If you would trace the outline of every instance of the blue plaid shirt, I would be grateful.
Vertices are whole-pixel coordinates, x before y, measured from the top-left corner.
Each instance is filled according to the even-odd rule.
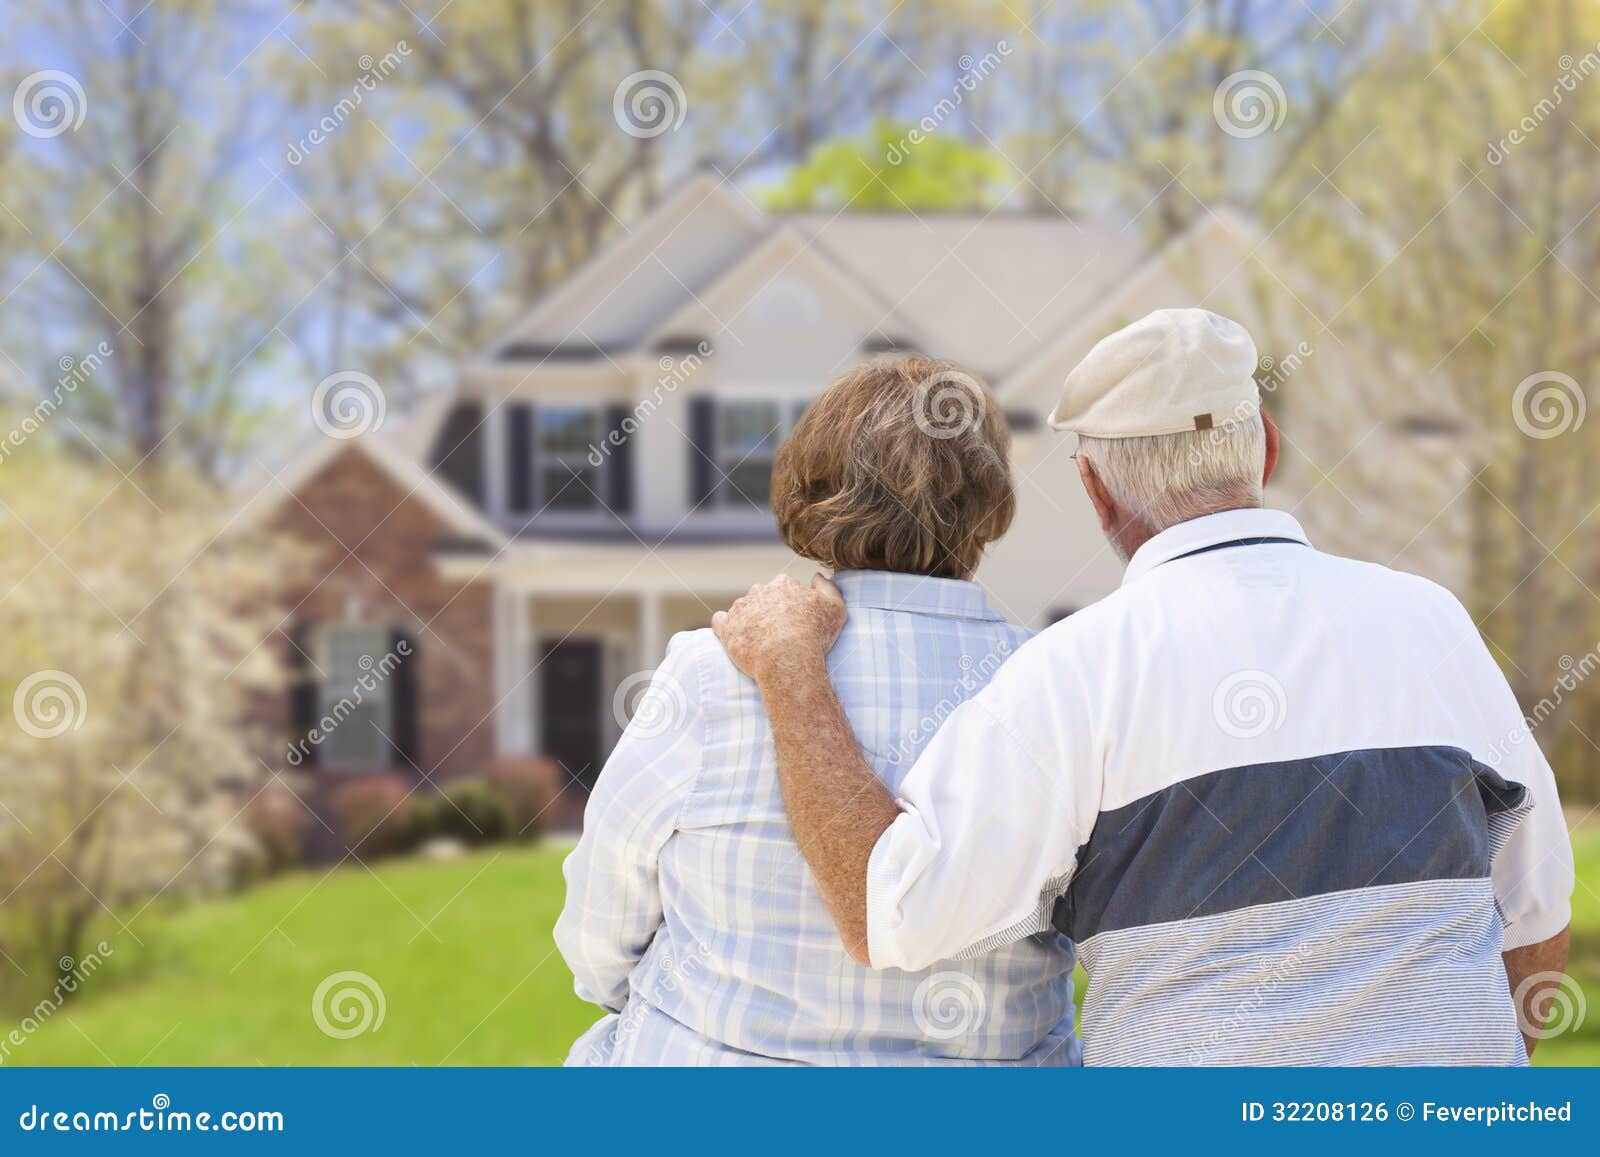
[[[975,959],[940,962],[921,972],[864,969],[847,955],[793,839],[781,799],[771,732],[755,686],[732,665],[709,629],[677,635],[588,802],[582,839],[566,862],[567,899],[555,935],[582,997],[609,1012],[573,1046],[569,1065],[683,1065],[782,1062],[822,1064],[1078,1064],[1082,1055],[1072,1024],[1071,944],[1052,934],[1031,937]],[[829,656],[830,673],[870,764],[892,792],[945,717],[984,684],[1030,635],[1000,618],[973,583],[882,572],[844,572],[836,578],[849,609],[847,624]]]

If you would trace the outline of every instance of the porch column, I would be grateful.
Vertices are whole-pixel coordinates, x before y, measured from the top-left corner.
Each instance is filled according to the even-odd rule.
[[[642,668],[653,668],[659,665],[663,657],[663,647],[661,621],[661,592],[652,589],[641,592],[639,596],[639,662]]]
[[[536,732],[537,674],[533,664],[531,594],[525,590],[496,588],[493,598],[493,622],[495,669],[495,733],[497,754],[524,755],[533,753]]]

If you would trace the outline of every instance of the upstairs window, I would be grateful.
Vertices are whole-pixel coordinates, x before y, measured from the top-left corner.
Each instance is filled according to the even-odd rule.
[[[593,408],[574,406],[541,406],[537,412],[535,456],[539,507],[554,511],[584,511],[596,509],[600,504],[601,483],[600,469],[589,459],[601,437],[599,412]]]
[[[714,456],[721,474],[713,498],[720,505],[737,507],[743,505],[765,508],[770,504],[772,465],[783,433],[781,408],[776,401],[740,401],[725,403],[720,407],[717,443]]]
[[[507,425],[508,510],[514,515],[530,516],[538,512],[587,512],[601,509],[604,494],[602,474],[604,462],[598,466],[592,460],[603,435],[600,409],[582,405],[538,405],[514,403],[509,407]]]
[[[691,499],[696,507],[730,509],[766,509],[770,506],[772,470],[778,447],[805,411],[808,402],[804,400],[695,398],[692,416],[693,444],[690,449],[693,480]]]

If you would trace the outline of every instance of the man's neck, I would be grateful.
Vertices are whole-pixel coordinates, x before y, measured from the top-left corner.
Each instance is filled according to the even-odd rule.
[[[1188,519],[1157,530],[1150,529],[1141,520],[1131,517],[1125,520],[1113,536],[1115,546],[1125,565],[1139,549],[1152,538],[1168,529],[1199,518],[1235,510],[1257,510],[1263,508],[1260,503],[1246,505],[1232,504],[1219,506],[1214,509],[1204,511]]]

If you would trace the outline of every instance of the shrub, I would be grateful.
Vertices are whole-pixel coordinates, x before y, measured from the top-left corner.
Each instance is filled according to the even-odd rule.
[[[307,812],[289,788],[275,784],[264,789],[248,803],[243,817],[246,828],[254,842],[257,853],[254,863],[260,876],[273,875],[301,864],[304,859]]]
[[[464,779],[447,784],[430,806],[430,834],[456,839],[468,844],[485,844],[508,839],[513,831],[513,810],[510,804],[494,786],[482,779]]]
[[[344,839],[357,856],[366,859],[374,859],[414,850],[426,833],[422,810],[409,785],[400,778],[386,776],[360,780],[341,786],[334,791],[330,803]]]
[[[504,757],[491,764],[486,781],[499,792],[509,808],[511,816],[510,839],[533,839],[548,826],[550,806],[559,793],[563,777],[559,766],[547,757]]]

